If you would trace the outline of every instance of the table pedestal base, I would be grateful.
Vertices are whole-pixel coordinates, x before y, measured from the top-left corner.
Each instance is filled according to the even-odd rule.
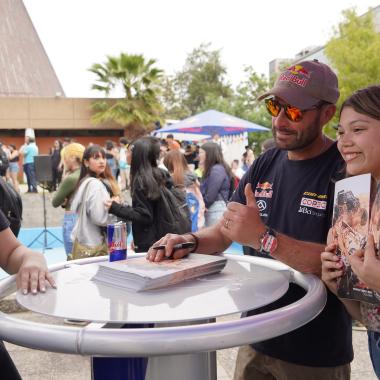
[[[148,368],[145,380],[166,380],[170,379],[193,380],[195,379],[200,380],[217,380],[216,355],[216,351],[212,352],[208,352],[195,354],[178,355],[157,357],[150,357],[148,363]]]

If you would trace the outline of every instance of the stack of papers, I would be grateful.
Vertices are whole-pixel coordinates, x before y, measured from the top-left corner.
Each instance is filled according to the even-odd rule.
[[[227,259],[216,255],[190,254],[184,258],[175,260],[171,259],[166,259],[159,262],[150,262],[144,257],[134,258],[120,261],[100,263],[98,270],[92,280],[119,287],[137,291],[141,291],[169,286],[190,279],[219,272],[226,266]]]

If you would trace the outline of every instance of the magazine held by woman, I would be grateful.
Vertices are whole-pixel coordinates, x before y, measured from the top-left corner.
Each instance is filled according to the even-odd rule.
[[[371,174],[364,174],[350,177],[337,182],[335,186],[334,209],[332,231],[332,236],[337,246],[336,254],[340,257],[344,265],[344,275],[339,279],[338,286],[338,296],[344,298],[354,299],[376,304],[380,302],[380,294],[368,288],[356,275],[352,270],[348,258],[348,256],[359,250],[365,249],[369,230],[373,233],[375,240],[375,245],[378,250],[379,245],[380,195],[378,191],[374,196],[374,202],[370,218],[369,216],[371,193]]]

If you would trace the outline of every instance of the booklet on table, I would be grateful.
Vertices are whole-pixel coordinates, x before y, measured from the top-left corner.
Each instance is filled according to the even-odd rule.
[[[141,257],[118,261],[100,263],[97,272],[92,280],[101,282],[118,287],[137,291],[141,291],[164,287],[178,283],[187,280],[219,272],[226,266],[227,259],[218,255],[190,254],[182,259],[166,259],[159,262],[150,262],[145,257]]]

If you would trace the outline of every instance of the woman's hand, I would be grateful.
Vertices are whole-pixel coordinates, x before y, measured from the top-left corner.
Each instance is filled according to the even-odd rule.
[[[112,199],[108,199],[104,201],[105,208],[108,210],[109,210],[112,204],[113,200]]]
[[[105,208],[109,210],[113,202],[118,203],[122,202],[121,201],[120,197],[119,196],[115,196],[111,198],[104,201]]]
[[[348,256],[348,259],[352,268],[353,272],[357,275],[361,282],[365,283],[368,287],[376,291],[380,292],[380,261],[376,255],[375,251],[374,242],[374,238],[372,234],[369,234],[365,250],[359,250],[350,256]]]
[[[45,260],[42,254],[35,252],[28,252],[28,254],[24,256],[22,263],[17,273],[16,282],[18,288],[26,295],[29,291],[35,295],[38,291],[45,292],[47,284],[48,282],[54,289],[56,286],[54,279],[48,271]]]
[[[336,247],[338,246],[334,243],[326,246],[325,251],[321,253],[322,271],[322,281],[324,282],[331,292],[337,295],[337,284],[338,280],[343,274],[343,264],[340,258],[335,253]]]

